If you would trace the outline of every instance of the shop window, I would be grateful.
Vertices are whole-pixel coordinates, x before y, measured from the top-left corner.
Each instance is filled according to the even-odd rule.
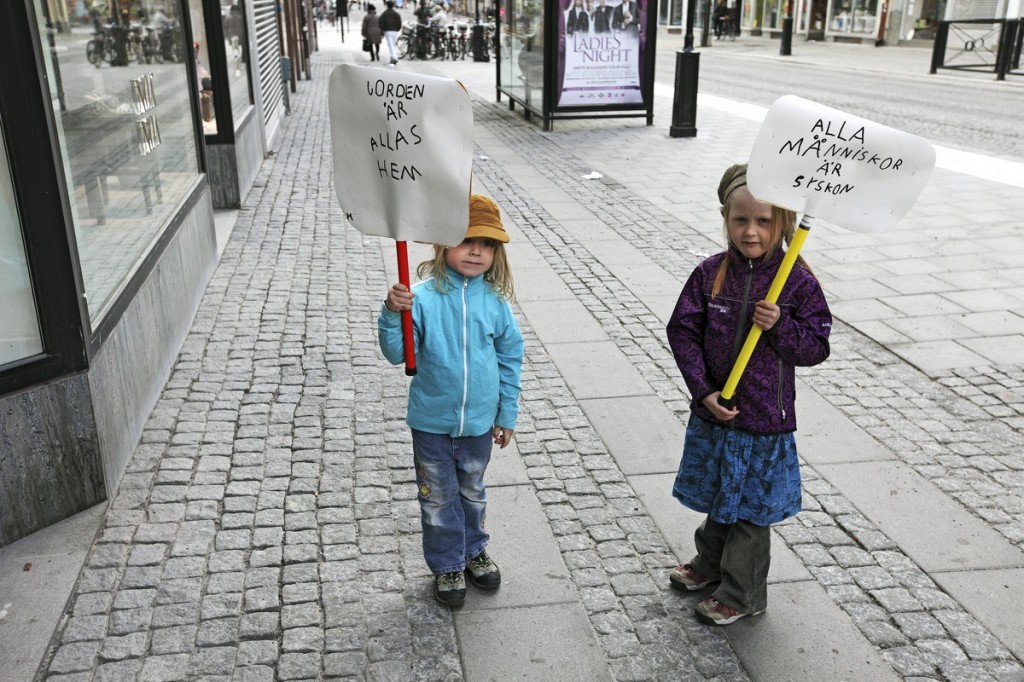
[[[831,18],[829,27],[832,32],[837,33],[866,34],[874,34],[876,29],[877,0],[832,0]]]
[[[778,29],[782,27],[782,21],[788,8],[788,3],[783,0],[766,0],[763,6],[763,14],[761,23],[764,29]]]
[[[17,211],[9,164],[3,134],[3,126],[0,120],[0,366],[42,353],[43,349],[32,286],[27,263],[19,216]]]
[[[187,59],[192,58],[176,2],[109,0],[92,0],[86,8],[80,0],[65,0],[71,9],[66,23],[51,22],[52,0],[33,0],[40,33],[50,44],[43,52],[70,201],[70,207],[90,317],[95,323],[103,314],[199,180],[199,167]]]
[[[227,74],[230,91],[233,117],[236,124],[252,105],[252,100],[248,70],[248,43],[246,37],[246,23],[243,6],[239,3],[232,3],[228,0],[222,0],[221,11],[227,68]]]
[[[506,5],[501,30],[502,88],[526,105],[539,111],[542,107],[543,65],[543,6],[539,0],[513,0]],[[598,0],[587,3],[589,12],[593,12]]]
[[[742,6],[741,21],[741,25],[745,28],[756,30],[763,29],[761,19],[763,12],[763,0],[753,0],[753,4],[750,0],[744,0]]]
[[[209,46],[206,39],[205,16],[202,0],[189,0],[188,4],[191,26],[191,30],[194,40],[191,52],[195,61],[196,79],[196,87],[198,92],[203,131],[207,135],[217,135],[218,127],[213,97],[213,78],[209,68],[210,63]]]

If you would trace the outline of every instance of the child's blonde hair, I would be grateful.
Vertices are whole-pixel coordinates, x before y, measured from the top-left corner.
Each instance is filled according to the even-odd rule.
[[[484,280],[498,296],[509,302],[515,302],[513,279],[503,243],[491,239],[494,244],[494,257],[490,269],[483,274]],[[433,277],[438,290],[446,293],[452,289],[453,285],[446,266],[446,257],[447,247],[440,245],[434,245],[434,257],[423,261],[417,266],[416,273],[417,277],[421,279]]]
[[[718,188],[719,199],[722,204],[723,230],[727,246],[732,244],[728,232],[728,223],[732,197],[738,189],[746,187],[746,164],[737,164],[728,168],[723,175]],[[770,234],[770,244],[765,255],[770,256],[780,249],[784,243],[788,246],[794,236],[796,227],[796,212],[772,204],[772,218],[769,226]],[[726,279],[730,259],[726,256],[720,264],[713,283],[711,294],[713,298],[720,293]],[[813,273],[803,257],[798,255],[796,263]]]
[[[494,200],[483,195],[471,194],[469,198],[468,211],[468,225],[465,239],[484,239],[493,244],[494,254],[492,265],[484,275],[484,279],[498,296],[509,302],[514,302],[514,286],[504,246],[509,240],[509,236],[502,223],[500,215],[500,208]],[[438,290],[446,293],[451,290],[452,284],[446,266],[446,247],[434,244],[434,257],[419,264],[416,271],[418,277],[422,279],[431,275],[435,280]]]

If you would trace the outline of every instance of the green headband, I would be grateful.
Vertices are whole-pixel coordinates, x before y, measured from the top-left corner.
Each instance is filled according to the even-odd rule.
[[[747,185],[746,176],[747,164],[735,164],[727,169],[723,175],[718,188],[718,197],[722,205],[725,205],[730,195],[737,189]]]

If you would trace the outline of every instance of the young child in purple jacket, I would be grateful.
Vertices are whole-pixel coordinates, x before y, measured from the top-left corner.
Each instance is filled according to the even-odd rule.
[[[795,228],[795,213],[756,200],[746,188],[746,165],[734,165],[725,172],[718,189],[729,249],[700,263],[686,282],[667,327],[668,340],[692,398],[682,457],[672,493],[684,506],[708,515],[695,533],[696,556],[669,574],[672,586],[693,591],[718,583],[714,593],[695,607],[699,619],[717,625],[728,625],[742,617],[762,613],[767,607],[767,578],[770,560],[770,525],[795,515],[801,510],[800,470],[794,437],[795,366],[813,366],[827,359],[832,318],[818,282],[802,259],[797,260],[776,305],[764,300]],[[732,408],[718,404],[719,396],[752,323],[764,331],[733,397]]]

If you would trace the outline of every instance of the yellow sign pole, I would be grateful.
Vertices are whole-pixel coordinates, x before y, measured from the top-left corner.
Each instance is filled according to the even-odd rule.
[[[811,227],[813,218],[805,215],[802,219],[798,227],[768,291],[765,300],[772,304],[776,303],[789,276]],[[719,398],[719,403],[730,408],[731,403],[740,379],[761,336],[763,330],[758,325],[752,325]]]

